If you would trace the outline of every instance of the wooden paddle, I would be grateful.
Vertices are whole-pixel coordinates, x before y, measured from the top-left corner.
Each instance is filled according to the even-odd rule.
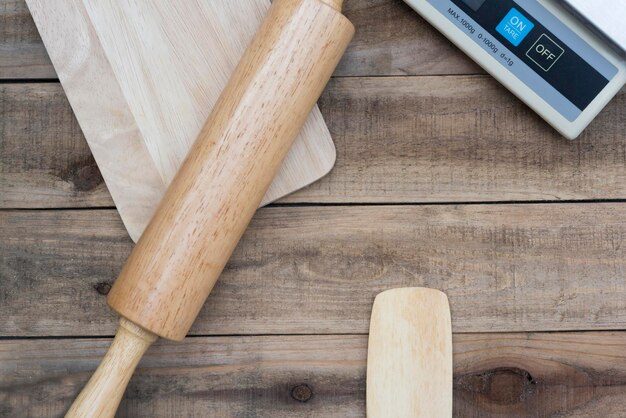
[[[422,288],[405,288],[386,291],[376,297],[373,308],[370,327],[367,367],[367,417],[372,418],[450,418],[452,414],[452,343],[451,322],[448,301],[445,294],[437,290]]]

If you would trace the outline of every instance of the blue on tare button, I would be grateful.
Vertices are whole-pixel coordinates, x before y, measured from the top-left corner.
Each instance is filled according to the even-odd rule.
[[[518,46],[531,31],[535,25],[519,11],[515,8],[512,8],[509,12],[496,28],[497,31],[515,46]]]

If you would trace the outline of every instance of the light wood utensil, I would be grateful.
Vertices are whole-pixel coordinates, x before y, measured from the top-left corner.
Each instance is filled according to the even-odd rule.
[[[406,288],[386,291],[377,296],[374,303],[371,319],[368,350],[366,407],[368,418],[450,418],[452,414],[452,337],[450,311],[446,294],[436,290],[423,288]]]
[[[129,234],[136,241],[143,231],[192,144],[198,135],[232,73],[271,5],[269,0],[197,0],[193,1],[145,0],[26,0],[66,94]],[[316,105],[261,203],[266,204],[317,180],[329,172],[335,162],[335,149],[327,127]]]
[[[123,318],[114,341],[107,355],[68,413],[69,417],[106,417],[113,416],[129,379],[143,353],[158,336],[174,340],[184,338],[265,194],[295,138],[305,122],[354,33],[353,25],[340,13],[342,0],[274,0],[265,20],[248,48],[150,222],[130,256],[108,296],[108,302]]]

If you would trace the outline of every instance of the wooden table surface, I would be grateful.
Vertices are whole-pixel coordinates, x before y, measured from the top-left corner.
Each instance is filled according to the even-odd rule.
[[[324,180],[259,211],[187,339],[181,343],[158,341],[140,365],[118,414],[125,417],[364,417],[367,329],[372,300],[379,291],[400,286],[426,286],[444,290],[450,298],[454,333],[455,417],[625,417],[626,413],[626,247],[626,92],[620,93],[577,142],[567,142],[398,0],[347,0],[345,12],[357,28],[356,38],[319,103],[339,151],[336,167]],[[132,247],[55,74],[23,0],[0,0],[0,417],[60,417],[98,364],[116,327],[117,317],[106,305],[105,296]]]

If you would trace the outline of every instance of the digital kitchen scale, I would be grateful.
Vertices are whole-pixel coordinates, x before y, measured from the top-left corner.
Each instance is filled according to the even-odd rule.
[[[623,25],[626,20],[626,0],[404,0],[413,8],[479,64],[567,138],[575,139],[626,83],[626,42]]]

